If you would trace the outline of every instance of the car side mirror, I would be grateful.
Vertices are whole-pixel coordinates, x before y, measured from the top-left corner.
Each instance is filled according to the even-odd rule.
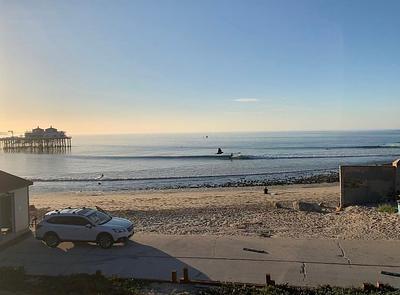
[[[89,229],[93,227],[93,225],[91,224],[86,224],[86,228],[90,228]]]

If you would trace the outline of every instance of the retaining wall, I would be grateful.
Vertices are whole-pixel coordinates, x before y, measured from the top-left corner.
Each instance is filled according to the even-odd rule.
[[[396,173],[398,169],[395,165],[382,165],[378,166],[340,166],[340,182],[341,190],[340,203],[341,207],[351,205],[385,202],[395,200],[395,195],[399,185],[400,185],[400,180],[396,184],[396,179],[400,177],[400,173]]]

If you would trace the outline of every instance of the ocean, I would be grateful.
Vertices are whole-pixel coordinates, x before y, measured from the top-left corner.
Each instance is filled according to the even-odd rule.
[[[261,181],[304,177],[337,171],[340,164],[373,164],[388,163],[400,157],[400,130],[395,130],[382,131],[320,132],[284,132],[236,133],[137,135],[105,135],[73,136],[71,150],[64,153],[10,153],[0,152],[0,169],[34,181],[33,192],[78,191],[120,191],[136,189],[155,189],[185,187],[220,186],[244,182],[251,183]],[[223,155],[216,155],[218,148],[222,148]]]

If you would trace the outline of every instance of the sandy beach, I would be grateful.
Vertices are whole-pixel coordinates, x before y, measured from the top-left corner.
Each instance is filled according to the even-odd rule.
[[[339,183],[305,184],[273,186],[269,187],[269,194],[264,194],[263,187],[209,188],[133,191],[109,193],[93,192],[66,193],[68,192],[32,194],[29,201],[38,209],[38,215],[47,210],[69,207],[78,207],[83,206],[90,207],[99,206],[115,215],[126,217],[136,222],[136,232],[147,232],[167,234],[201,234],[258,236],[269,238],[279,237],[296,238],[361,239],[400,239],[400,223],[398,214],[379,213],[376,207],[355,206],[346,208],[342,211],[336,212],[339,201]],[[296,201],[303,201],[321,205],[322,212],[312,212],[295,210],[292,204]]]

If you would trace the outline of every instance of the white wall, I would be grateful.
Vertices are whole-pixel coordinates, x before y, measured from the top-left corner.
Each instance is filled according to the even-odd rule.
[[[22,188],[10,192],[14,194],[14,205],[15,227],[15,231],[18,232],[22,230],[25,230],[29,228],[29,201],[28,188]]]

